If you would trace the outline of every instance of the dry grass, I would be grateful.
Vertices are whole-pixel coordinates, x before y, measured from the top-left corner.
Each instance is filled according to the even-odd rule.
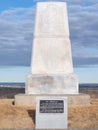
[[[34,128],[34,126],[35,122],[34,124],[35,111],[33,106],[31,107],[18,107],[10,105],[5,104],[7,105],[2,104],[1,106],[0,104],[0,128]]]
[[[30,106],[28,107],[24,106],[14,106],[13,103],[14,99],[13,98],[15,94],[19,93],[24,92],[24,89],[20,88],[2,88],[4,87],[0,88],[0,129],[5,128],[34,128],[35,126],[35,106]],[[91,97],[91,105],[85,105],[69,106],[68,109],[68,127],[71,128],[98,128],[98,89],[89,88],[91,89],[85,88],[81,88],[80,92],[83,93],[89,94]]]
[[[73,106],[69,107],[69,114],[68,118],[69,124],[68,123],[69,127],[74,128],[98,128],[98,105],[86,105],[84,106]]]
[[[0,128],[34,128],[35,124],[35,107],[33,106],[25,107],[27,106],[22,107],[20,106],[16,106],[12,105],[13,99],[0,99]],[[68,127],[71,128],[98,128],[98,99],[92,99],[92,104],[90,105],[69,106],[68,109]]]

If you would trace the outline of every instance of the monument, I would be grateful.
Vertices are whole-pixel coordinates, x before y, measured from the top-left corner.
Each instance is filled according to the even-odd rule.
[[[16,95],[15,98],[15,104],[18,105],[27,105],[36,104],[36,96],[63,96],[67,96],[68,98],[68,104],[89,104],[90,102],[90,97],[89,95],[79,94],[78,79],[76,74],[74,74],[73,69],[73,68],[70,39],[68,22],[67,7],[66,2],[37,2],[36,14],[35,23],[34,36],[32,49],[31,70],[30,74],[27,76],[25,90],[25,94]]]
[[[27,77],[26,86],[26,94],[78,94],[78,82],[77,75],[73,73],[72,56],[71,52],[71,48],[69,34],[68,20],[66,3],[64,2],[38,2],[37,5],[36,17],[35,22],[35,26],[33,44],[32,51],[31,70],[31,74]]]
[[[36,101],[36,127],[34,128],[39,129],[66,129],[68,126],[68,117],[67,102],[67,98],[65,97],[60,96],[59,98],[59,96],[57,97],[53,96],[55,97],[51,96],[53,97],[49,96],[37,96]]]

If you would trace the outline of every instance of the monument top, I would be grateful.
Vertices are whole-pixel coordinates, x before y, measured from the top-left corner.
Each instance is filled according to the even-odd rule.
[[[66,3],[60,2],[38,2],[37,5],[37,10],[36,21],[35,26],[34,37],[69,37],[69,33],[68,20],[67,11],[67,7]]]

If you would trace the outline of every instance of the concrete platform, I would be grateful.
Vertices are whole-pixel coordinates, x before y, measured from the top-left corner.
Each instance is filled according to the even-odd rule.
[[[46,94],[48,95],[44,94],[44,95],[39,94],[37,95],[32,94],[34,95],[19,94],[17,95],[15,95],[15,105],[36,105],[36,96],[56,96],[54,97],[59,96],[63,96],[68,97],[68,105],[85,105],[90,104],[90,96],[86,94],[81,94],[71,95],[67,94],[69,95],[66,94],[60,95],[53,94],[55,95]]]

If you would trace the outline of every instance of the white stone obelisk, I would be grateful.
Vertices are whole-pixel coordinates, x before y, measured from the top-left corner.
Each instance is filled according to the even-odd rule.
[[[33,44],[32,50],[31,69],[31,74],[27,77],[26,86],[26,94],[78,94],[78,82],[77,75],[73,74],[73,69],[72,58],[70,41],[69,34],[68,18],[67,13],[67,6],[65,2],[38,2],[37,5],[36,13],[35,26]]]

